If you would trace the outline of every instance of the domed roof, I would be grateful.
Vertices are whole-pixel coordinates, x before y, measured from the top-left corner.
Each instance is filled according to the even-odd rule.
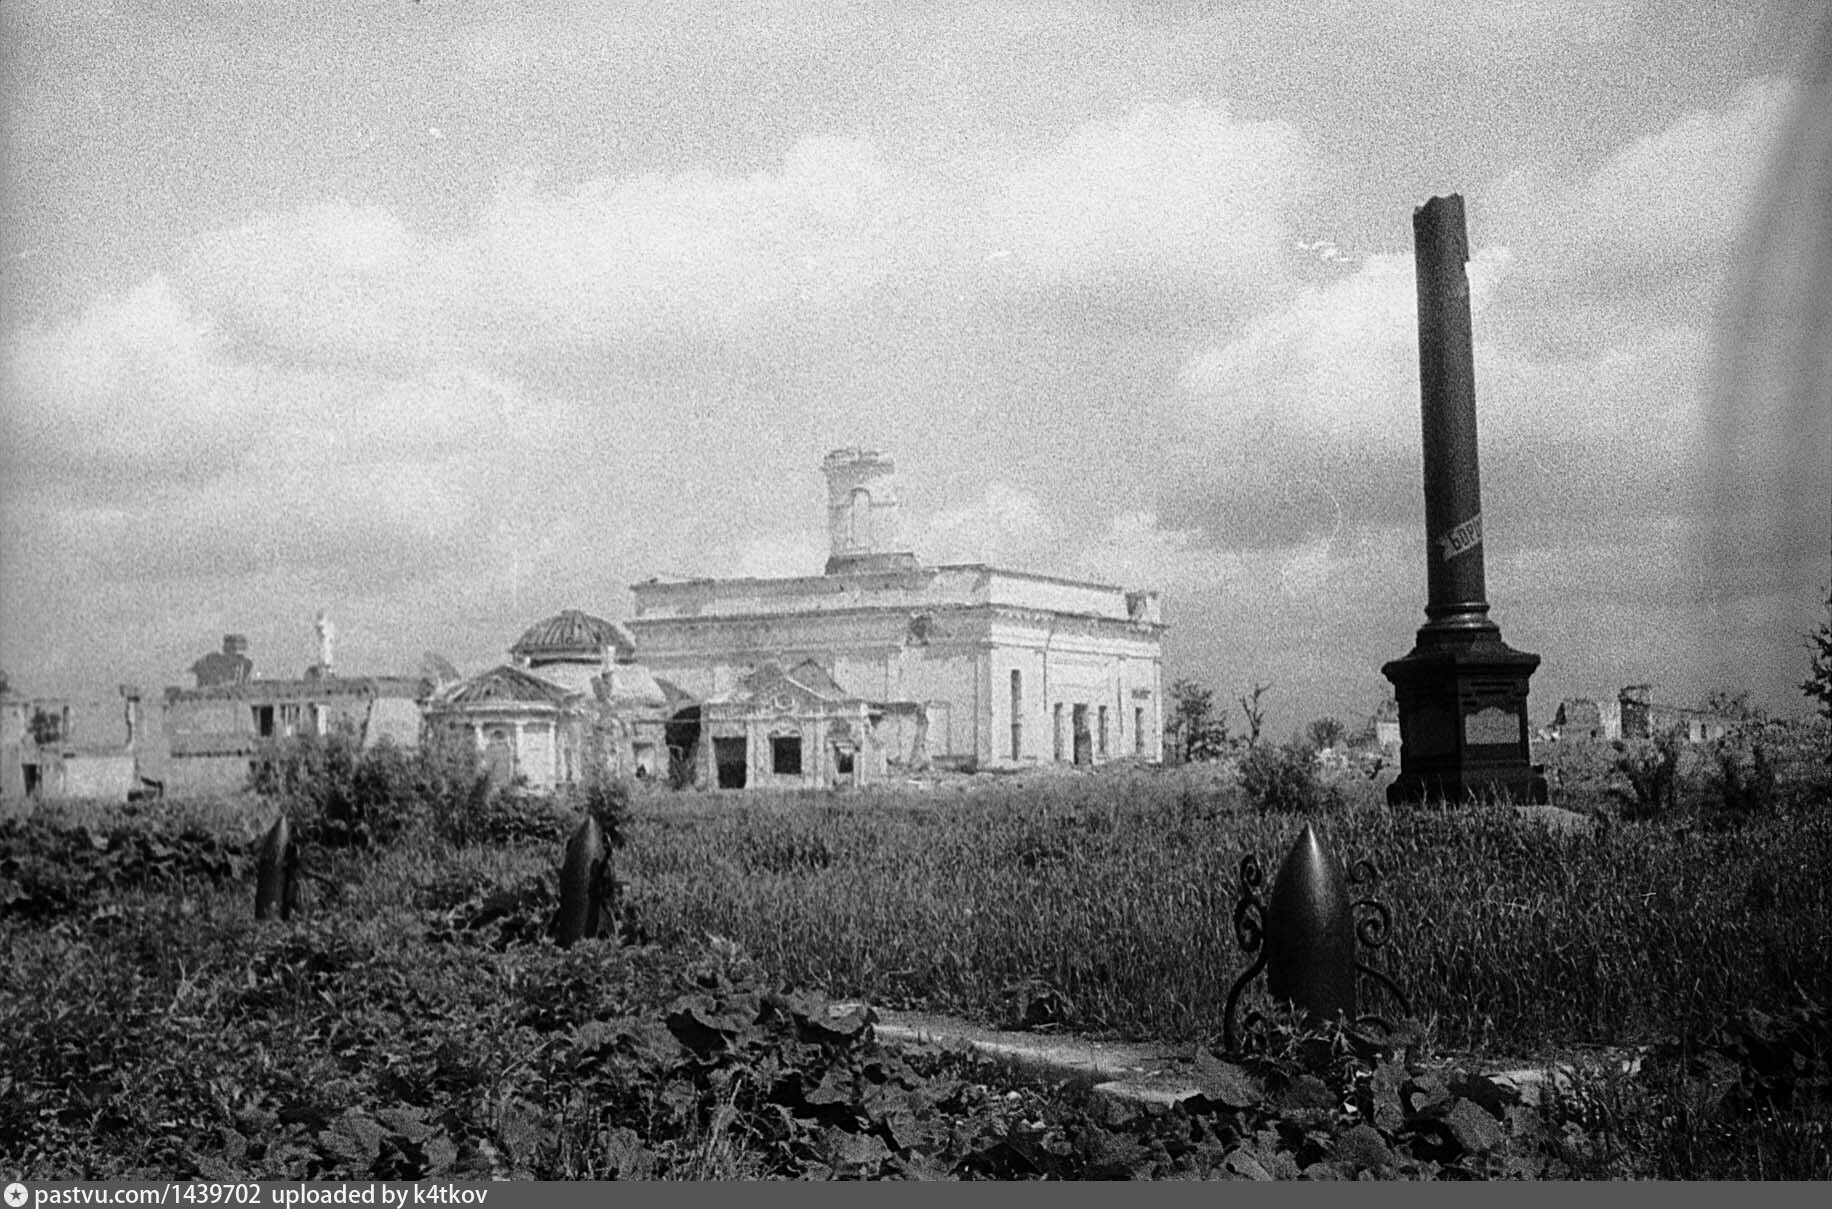
[[[618,659],[632,659],[635,652],[634,638],[625,627],[617,623],[576,610],[565,610],[530,627],[510,649],[512,655],[534,662],[568,659],[602,660],[606,648],[612,649]]]
[[[570,695],[566,689],[520,668],[505,665],[443,687],[435,694],[434,703],[437,707],[474,706],[503,702],[560,707]]]

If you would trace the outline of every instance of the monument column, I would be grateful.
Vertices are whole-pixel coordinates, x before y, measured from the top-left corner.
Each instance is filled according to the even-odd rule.
[[[1546,781],[1530,765],[1527,715],[1528,681],[1540,657],[1507,647],[1487,613],[1467,261],[1468,255],[1462,198],[1455,194],[1431,199],[1414,213],[1418,305],[1427,583],[1426,623],[1418,630],[1414,650],[1381,669],[1395,687],[1401,725],[1401,773],[1388,792],[1391,803],[1505,797],[1522,802],[1546,802]]]

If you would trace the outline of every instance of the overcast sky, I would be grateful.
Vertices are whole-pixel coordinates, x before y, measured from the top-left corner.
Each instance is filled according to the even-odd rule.
[[[341,672],[413,670],[429,649],[474,672],[499,661],[524,626],[563,607],[628,617],[629,584],[655,575],[816,574],[825,556],[822,454],[844,443],[881,447],[898,463],[907,544],[927,561],[985,561],[1163,591],[1166,670],[1235,693],[1263,681],[1281,731],[1323,713],[1363,717],[1387,692],[1378,667],[1410,648],[1425,596],[1411,211],[1434,194],[1461,192],[1469,218],[1489,599],[1508,642],[1542,656],[1530,712],[1648,680],[1682,702],[1723,684],[1793,713],[1832,566],[1832,397],[1725,378],[1727,298],[1758,298],[1818,217],[1758,205],[1788,184],[1770,161],[1804,88],[1817,10],[1805,0],[1225,3],[760,4],[0,0],[5,137],[0,290],[0,667],[29,695],[172,685],[228,631],[248,634],[259,674],[296,675],[314,656],[313,614],[332,613]]]

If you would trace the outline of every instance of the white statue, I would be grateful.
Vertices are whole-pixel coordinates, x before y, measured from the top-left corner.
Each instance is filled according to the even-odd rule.
[[[326,611],[320,609],[315,620],[315,627],[319,641],[319,665],[327,675],[333,666],[333,652],[336,633],[335,627]]]

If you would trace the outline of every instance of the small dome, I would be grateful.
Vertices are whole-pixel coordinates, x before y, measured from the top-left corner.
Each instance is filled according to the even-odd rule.
[[[635,642],[629,631],[620,624],[576,610],[567,610],[532,625],[510,649],[510,653],[531,663],[565,660],[601,661],[607,648],[611,649],[618,660],[634,658]]]

